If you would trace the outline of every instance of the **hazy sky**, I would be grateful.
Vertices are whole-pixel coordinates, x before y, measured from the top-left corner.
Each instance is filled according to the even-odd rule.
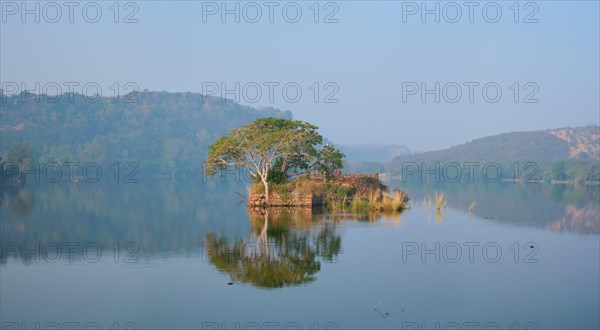
[[[414,150],[429,150],[449,147],[480,137],[506,132],[598,124],[600,120],[599,1],[477,2],[407,2],[398,1],[278,2],[135,1],[131,2],[26,2],[2,1],[0,79],[6,90],[22,83],[33,90],[37,81],[50,94],[58,84],[67,93],[69,82],[78,83],[74,91],[94,93],[93,87],[83,91],[83,85],[100,86],[104,95],[112,95],[116,89],[123,93],[128,82],[140,90],[204,92],[220,96],[223,88],[238,90],[223,96],[254,106],[272,106],[293,112],[295,118],[317,124],[324,136],[339,144],[361,144],[374,143],[403,144]]]

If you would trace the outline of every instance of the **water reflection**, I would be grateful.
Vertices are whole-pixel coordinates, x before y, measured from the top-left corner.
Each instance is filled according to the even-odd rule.
[[[566,206],[564,217],[551,222],[547,226],[547,228],[558,231],[578,231],[594,233],[598,233],[598,226],[600,214],[598,205],[588,205],[581,207],[571,204]]]
[[[238,221],[247,217],[245,206],[235,207],[236,191],[244,191],[246,187],[218,182],[154,180],[137,184],[89,183],[27,184],[23,186],[0,186],[0,243],[22,246],[33,250],[29,257],[37,260],[37,254],[44,246],[77,243],[79,247],[92,243],[101,246],[105,255],[112,253],[110,249],[117,243],[122,247],[129,243],[134,243],[138,251],[137,256],[166,256],[174,254],[201,254],[201,243],[206,232],[221,229],[234,236],[246,234],[249,224],[245,221]],[[8,257],[21,260],[20,249]],[[6,262],[6,256],[0,254],[0,262]],[[35,249],[38,243],[42,248]]]
[[[62,246],[69,242],[77,242],[82,246],[92,242],[100,245],[107,253],[116,242],[122,247],[129,243],[134,243],[138,251],[137,257],[167,257],[173,255],[202,255],[202,244],[209,233],[223,233],[229,244],[248,239],[248,233],[253,233],[253,240],[259,238],[264,226],[268,242],[287,242],[311,238],[310,245],[303,253],[316,253],[315,258],[323,261],[336,255],[336,251],[320,250],[335,245],[322,243],[314,235],[323,234],[322,240],[336,237],[328,226],[320,223],[337,222],[345,219],[369,222],[375,226],[382,222],[391,222],[399,227],[403,224],[401,214],[388,215],[372,214],[330,214],[317,216],[310,214],[271,214],[267,215],[249,213],[245,205],[238,205],[240,192],[245,192],[247,187],[229,182],[192,180],[179,181],[152,179],[135,184],[87,183],[71,184],[27,184],[23,186],[0,186],[0,242],[33,247],[37,242],[43,247],[55,243]],[[600,186],[579,186],[501,183],[489,184],[404,185],[400,183],[392,183],[392,187],[397,186],[408,191],[414,204],[429,203],[432,207],[426,208],[427,218],[439,223],[445,221],[446,200],[438,212],[435,206],[435,192],[445,192],[448,208],[460,210],[481,221],[494,221],[516,226],[530,226],[550,230],[598,235],[600,227]],[[6,257],[0,254],[0,262],[5,263]],[[11,257],[19,259],[20,250]]]
[[[34,204],[34,196],[32,190],[21,186],[0,186],[0,208],[4,208],[8,210],[13,217],[20,219],[26,218],[30,214]]]
[[[287,286],[295,286],[309,283],[315,280],[315,275],[321,268],[321,262],[333,262],[341,251],[341,235],[336,232],[336,222],[316,221],[310,210],[268,209],[249,210],[249,218],[252,225],[252,233],[251,238],[233,241],[224,235],[217,235],[211,232],[207,234],[205,244],[209,260],[219,271],[229,274],[233,282],[239,282],[249,284],[262,288],[279,288]]]
[[[408,191],[413,201],[425,206],[426,211],[432,203],[430,195],[440,192],[444,192],[447,199],[448,207],[461,210],[476,218],[483,219],[487,221],[497,221],[514,225],[523,225],[559,231],[575,232],[585,234],[599,234],[600,226],[600,186],[596,185],[584,186],[528,184],[524,183],[464,184],[413,184],[409,185],[396,182],[392,186],[397,185]],[[443,210],[439,215],[436,211],[436,221],[443,221]]]
[[[232,324],[300,321],[301,326],[336,321],[343,328],[399,328],[407,324],[433,325],[450,320],[520,324],[530,321],[539,322],[541,328],[598,328],[598,235],[562,235],[552,231],[598,233],[598,189],[538,185],[400,186],[410,192],[414,204],[422,203],[424,195],[430,194],[429,223],[419,206],[398,214],[313,214],[309,211],[251,212],[243,205],[235,206],[247,187],[218,182],[154,180],[129,185],[97,184],[60,184],[28,185],[3,190],[0,195],[0,251],[10,251],[9,261],[2,255],[1,282],[1,313],[7,322],[65,321],[81,316],[81,321],[97,320],[107,324],[140,320],[140,328],[205,328],[203,321]],[[44,255],[43,247],[64,246],[68,242],[97,242],[104,250],[101,262],[75,261],[73,266],[65,257],[53,265],[54,254]],[[435,262],[435,256],[411,255],[404,263],[405,243],[417,243],[421,252],[440,243],[444,248],[457,241],[463,248],[462,258],[456,263],[446,261],[454,256],[451,250],[437,249],[441,262]],[[484,244],[497,241],[504,253],[501,262],[489,263],[481,252]],[[525,263],[528,252],[521,249],[528,241],[540,245],[539,263]],[[137,244],[141,266],[125,265],[129,241]],[[437,213],[434,198],[436,190],[445,192],[447,206]],[[27,263],[15,252],[23,242],[28,246],[27,256],[41,261]],[[464,245],[467,241],[480,243],[472,263]],[[122,258],[115,262],[112,248],[118,241]],[[42,246],[41,257],[30,253],[36,241]],[[310,305],[312,312],[301,315],[294,312]],[[258,299],[262,308],[247,308]],[[521,250],[516,262],[513,253]],[[91,302],[102,309],[89,308]],[[525,225],[543,230],[518,227]],[[209,254],[203,247],[213,248]],[[274,317],[273,310],[282,310]]]

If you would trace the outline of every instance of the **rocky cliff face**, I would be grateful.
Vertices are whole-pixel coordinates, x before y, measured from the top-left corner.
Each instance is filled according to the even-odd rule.
[[[549,131],[550,133],[566,141],[569,145],[569,158],[600,159],[600,128],[597,126],[585,126],[587,127],[575,128],[563,128]]]

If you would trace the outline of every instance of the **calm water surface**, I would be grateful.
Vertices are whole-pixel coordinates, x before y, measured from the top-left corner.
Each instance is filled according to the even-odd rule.
[[[0,319],[3,329],[48,328],[157,329],[268,329],[272,328],[305,329],[371,328],[394,329],[596,329],[600,328],[600,244],[599,237],[600,207],[598,187],[551,186],[519,184],[426,186],[403,186],[412,195],[411,208],[397,215],[315,214],[304,211],[248,211],[237,192],[245,193],[244,186],[215,182],[161,180],[135,184],[28,184],[20,188],[3,188],[0,197],[2,257],[0,284]],[[447,193],[447,206],[437,213],[427,201],[436,191]]]

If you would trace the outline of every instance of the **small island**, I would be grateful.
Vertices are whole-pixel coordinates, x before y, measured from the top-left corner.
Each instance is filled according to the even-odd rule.
[[[361,213],[366,211],[385,212],[398,212],[405,208],[408,201],[408,195],[398,189],[390,193],[389,188],[380,181],[377,173],[371,174],[344,174],[337,170],[329,179],[320,174],[307,174],[289,182],[272,185],[268,203],[264,192],[264,188],[258,181],[251,186],[248,198],[248,207],[286,207],[323,208],[333,211],[350,211]]]
[[[213,175],[229,166],[241,166],[247,169],[254,180],[249,189],[247,206],[253,208],[284,207],[323,208],[333,212],[351,211],[356,213],[371,212],[398,212],[407,207],[408,195],[400,190],[391,191],[380,180],[378,174],[345,174],[341,172],[344,156],[341,152],[331,145],[323,145],[323,138],[317,131],[317,127],[306,122],[276,118],[260,118],[249,124],[233,130],[228,134],[223,136],[210,146],[206,170],[206,174]]]

